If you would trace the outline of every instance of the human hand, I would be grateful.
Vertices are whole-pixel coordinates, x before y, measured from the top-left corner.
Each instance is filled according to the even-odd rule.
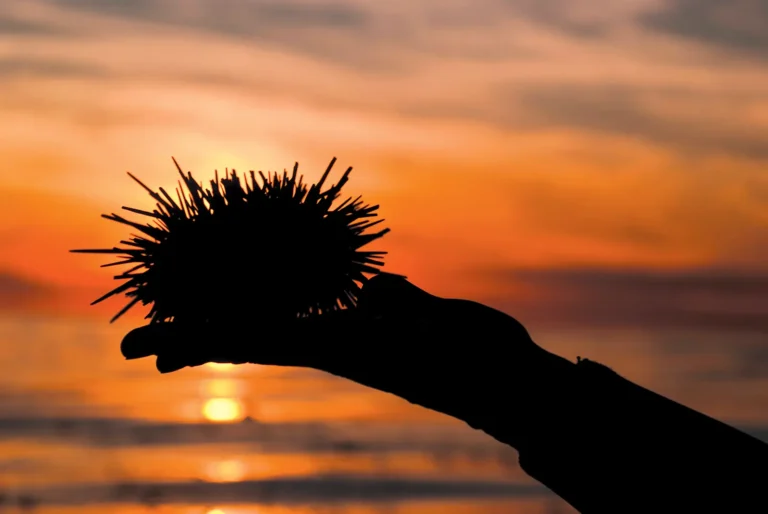
[[[123,339],[122,352],[127,359],[157,356],[156,367],[164,373],[211,362],[242,363],[308,367],[328,372],[402,397],[407,400],[461,418],[464,403],[476,403],[491,390],[503,386],[508,390],[533,374],[544,356],[549,354],[534,343],[523,326],[511,316],[473,301],[442,298],[429,294],[397,275],[384,273],[371,278],[363,288],[356,308],[293,321],[288,325],[272,326],[234,319],[227,326],[197,325],[174,323],[150,324],[132,331]]]

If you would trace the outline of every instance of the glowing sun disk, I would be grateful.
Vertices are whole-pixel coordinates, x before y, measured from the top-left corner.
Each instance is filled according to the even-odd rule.
[[[210,421],[222,422],[231,421],[241,418],[244,410],[242,405],[238,400],[231,398],[211,398],[204,404],[202,412],[204,417]]]

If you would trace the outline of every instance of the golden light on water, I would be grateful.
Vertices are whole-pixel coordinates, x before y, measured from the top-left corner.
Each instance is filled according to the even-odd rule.
[[[243,479],[246,471],[244,463],[238,460],[233,459],[211,463],[207,468],[207,474],[209,479],[219,482],[235,482]]]
[[[202,414],[207,420],[217,422],[224,422],[237,420],[243,417],[244,408],[241,402],[232,398],[211,398],[203,405]]]
[[[209,510],[206,514],[226,514],[223,510],[219,509],[211,509],[213,510]]]
[[[202,382],[202,392],[204,396],[211,397],[228,398],[240,396],[242,391],[241,383],[235,380],[217,378]]]

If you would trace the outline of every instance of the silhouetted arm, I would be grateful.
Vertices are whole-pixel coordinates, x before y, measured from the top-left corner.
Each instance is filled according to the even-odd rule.
[[[471,424],[518,449],[521,466],[525,472],[548,487],[584,514],[631,513],[768,512],[768,445],[738,430],[630,382],[603,365],[587,360],[575,364],[553,356],[549,373],[541,377],[535,390],[527,396],[529,403],[519,400],[520,390],[508,392],[511,407],[507,410],[502,396],[497,397],[497,413],[469,412],[464,416],[478,420]]]
[[[311,367],[399,396],[418,405],[455,417],[519,450],[521,468],[584,514],[682,513],[686,514],[768,512],[768,445],[735,429],[630,382],[604,366],[587,360],[573,363],[536,346],[523,326],[510,316],[472,301],[436,298],[399,277],[380,275],[366,284],[358,309],[302,320],[291,326],[260,325],[257,331],[236,319],[231,326],[188,326],[176,323],[154,324],[131,331],[123,341],[122,354],[131,359],[157,355],[157,369],[168,372],[213,361]]]

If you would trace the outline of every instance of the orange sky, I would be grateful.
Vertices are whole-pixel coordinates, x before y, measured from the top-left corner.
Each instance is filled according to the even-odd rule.
[[[111,272],[97,268],[105,260],[66,253],[69,248],[113,245],[128,232],[98,216],[126,205],[149,205],[145,193],[124,174],[129,170],[153,187],[176,182],[171,155],[200,179],[210,178],[215,168],[283,170],[298,160],[307,178],[316,179],[333,156],[338,156],[338,171],[355,166],[348,192],[379,204],[393,231],[378,244],[389,252],[387,269],[408,275],[412,281],[441,295],[464,296],[498,305],[532,323],[621,324],[711,322],[723,328],[762,328],[768,309],[768,177],[768,60],[768,15],[744,0],[722,13],[717,3],[686,0],[636,0],[629,2],[458,0],[439,2],[170,0],[147,1],[5,0],[0,23],[0,309],[107,315],[86,304],[112,285]],[[105,307],[111,314],[121,300]]]

